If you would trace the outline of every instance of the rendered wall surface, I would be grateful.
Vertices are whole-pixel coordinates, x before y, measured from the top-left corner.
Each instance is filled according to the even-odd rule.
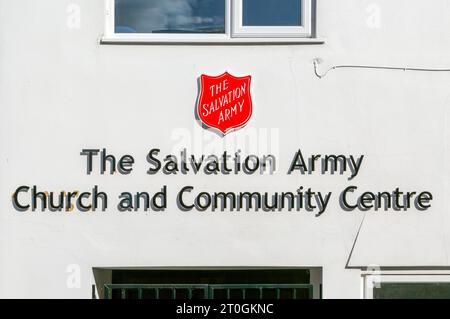
[[[335,70],[322,79],[315,77],[312,61],[317,57],[323,58],[320,70],[338,64],[357,64],[450,68],[450,2],[446,0],[375,0],[318,0],[317,34],[326,41],[319,45],[103,45],[98,43],[104,31],[104,3],[99,0],[0,0],[0,297],[91,298],[92,267],[323,267],[323,297],[328,298],[360,298],[360,271],[345,266],[363,267],[371,264],[402,267],[449,266],[449,143],[450,73],[439,73],[362,70]],[[425,190],[433,193],[432,208],[425,212],[343,212],[335,199],[321,217],[308,213],[254,213],[180,212],[173,199],[183,185],[193,185],[197,191],[295,191],[300,185],[336,193],[353,184],[364,190]],[[163,154],[170,154],[189,144],[207,154],[234,144],[246,134],[266,135],[272,139],[280,170],[272,176],[147,175],[146,153],[152,148],[160,148]],[[120,213],[110,208],[107,213],[19,213],[12,207],[11,196],[18,185],[37,185],[44,189],[91,189],[95,184],[114,195],[124,190],[157,192],[165,183],[169,188],[168,210],[163,213]],[[202,129],[194,119],[194,108],[198,93],[197,80],[201,74],[218,75],[227,70],[236,75],[252,75],[253,118],[247,127],[223,138]],[[355,179],[349,182],[346,175],[286,175],[294,153],[300,148],[305,155],[326,154],[365,155],[363,167]],[[85,175],[85,160],[78,155],[82,148],[104,148],[116,155],[132,154],[137,160],[131,176]],[[81,9],[80,29],[67,28],[67,5],[77,3]],[[67,285],[69,265],[80,265],[82,287],[69,289]],[[372,3],[380,8],[380,24],[376,27],[369,22]]]

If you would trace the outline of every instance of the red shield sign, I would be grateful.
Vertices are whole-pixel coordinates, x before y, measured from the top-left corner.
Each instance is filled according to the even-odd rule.
[[[252,113],[252,103],[250,91],[251,80],[251,76],[239,77],[233,76],[227,72],[219,76],[215,77],[205,75],[201,75],[201,85],[197,107],[197,113],[200,120],[207,126],[218,130],[224,135],[233,130],[241,128],[247,124],[251,117]]]

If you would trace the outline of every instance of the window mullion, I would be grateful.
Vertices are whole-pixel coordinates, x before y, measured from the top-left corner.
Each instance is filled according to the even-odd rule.
[[[226,0],[225,6],[226,5],[225,19],[225,23],[226,33],[228,37],[232,38],[232,26],[234,19],[234,15],[233,10],[234,0]]]

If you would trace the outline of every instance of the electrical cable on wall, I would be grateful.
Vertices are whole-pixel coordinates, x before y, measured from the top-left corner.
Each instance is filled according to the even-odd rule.
[[[403,67],[381,66],[359,65],[338,65],[331,67],[324,72],[320,74],[318,70],[318,65],[322,63],[322,61],[319,57],[313,60],[314,67],[314,71],[317,77],[321,79],[325,77],[330,71],[338,69],[371,69],[386,70],[407,71],[430,72],[450,72],[450,69],[426,68],[419,68]]]

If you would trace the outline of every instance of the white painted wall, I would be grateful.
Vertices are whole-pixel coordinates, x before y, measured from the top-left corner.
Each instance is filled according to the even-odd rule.
[[[324,45],[225,46],[99,45],[104,25],[103,0],[0,0],[0,297],[91,298],[92,267],[214,266],[323,266],[323,297],[328,298],[360,298],[360,271],[345,268],[358,228],[365,217],[349,266],[449,266],[448,182],[450,177],[448,145],[449,139],[450,73],[416,73],[392,71],[336,70],[320,81],[313,73],[312,60],[318,56],[325,60],[322,68],[337,64],[364,64],[427,67],[450,67],[450,2],[446,0],[364,0],[318,0],[318,35],[326,39]],[[209,153],[208,148],[220,137],[201,130],[193,118],[198,76],[203,73],[217,76],[226,70],[237,75],[252,75],[254,115],[248,127],[225,138],[228,143],[249,133],[269,131],[278,143],[280,170],[273,176],[146,176],[145,155],[150,148],[158,147],[168,154],[180,146],[179,132],[186,132]],[[236,190],[293,191],[300,185],[337,193],[350,184],[344,176],[289,176],[285,174],[292,156],[299,147],[306,153],[367,155],[360,173],[353,183],[362,189],[391,190],[398,186],[406,190],[429,190],[435,197],[432,208],[428,212],[386,213],[342,212],[335,201],[327,213],[318,218],[310,214],[248,213],[180,213],[173,198],[182,186],[191,184],[200,190]],[[18,213],[11,206],[11,194],[18,185],[38,185],[49,190],[89,189],[95,184],[114,195],[125,190],[157,191],[165,183],[169,188],[169,210],[165,213],[71,213]],[[131,176],[85,176],[83,159],[77,154],[85,147],[106,148],[116,155],[131,153],[138,160]],[[68,29],[66,9],[73,3],[81,7],[80,29]],[[69,265],[80,265],[81,287],[70,289],[66,285]],[[380,25],[374,26],[372,16],[377,7],[380,11]]]

